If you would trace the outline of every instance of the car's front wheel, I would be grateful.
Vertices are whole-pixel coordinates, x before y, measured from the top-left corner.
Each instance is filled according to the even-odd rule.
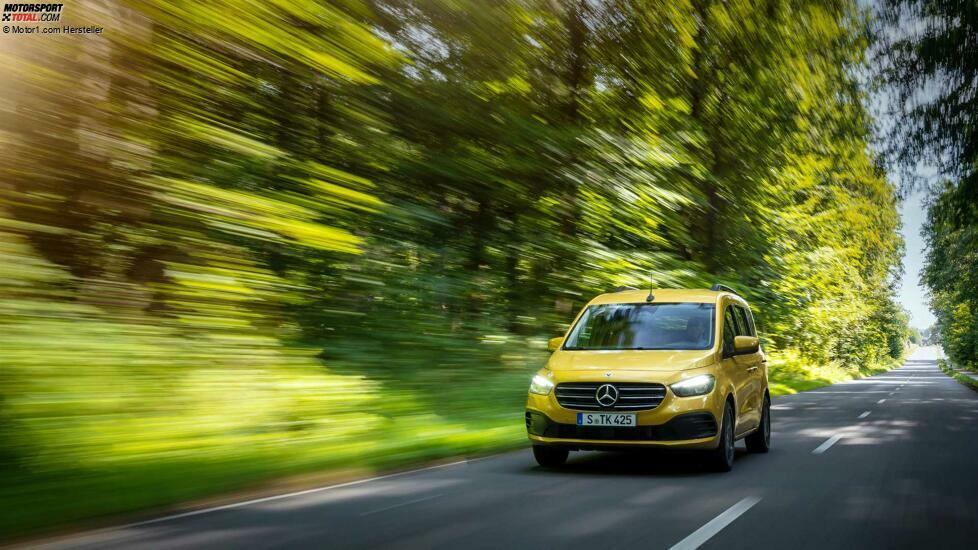
[[[720,430],[720,437],[717,448],[709,452],[709,459],[710,465],[715,471],[726,472],[731,470],[733,464],[735,451],[734,446],[734,433],[733,428],[734,410],[729,402],[725,405]]]
[[[770,445],[770,398],[765,395],[762,411],[760,426],[756,431],[745,438],[747,450],[754,453],[765,453],[769,451]]]
[[[533,450],[534,458],[540,466],[547,467],[555,467],[563,465],[566,461],[569,455],[568,449],[557,447],[538,445],[534,445]]]

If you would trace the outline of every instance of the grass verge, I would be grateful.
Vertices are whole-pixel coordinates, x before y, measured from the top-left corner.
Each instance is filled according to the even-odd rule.
[[[975,391],[978,391],[978,381],[964,373],[958,371],[953,368],[948,361],[944,359],[940,359],[938,362],[938,366],[943,372],[963,385]]]
[[[882,373],[898,366],[902,360],[892,359],[876,364],[859,366],[858,368],[846,367],[836,362],[819,364],[806,359],[794,350],[787,350],[773,353],[769,355],[768,363],[769,385],[772,396],[792,394],[846,381]]]

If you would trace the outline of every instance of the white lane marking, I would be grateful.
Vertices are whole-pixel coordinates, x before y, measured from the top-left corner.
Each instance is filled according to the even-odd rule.
[[[670,548],[670,550],[694,550],[698,548],[719,532],[760,501],[762,498],[753,496],[744,498]]]
[[[400,503],[366,512],[360,514],[360,516],[365,516],[398,508],[405,506],[430,500],[444,495],[442,494],[436,494]]]
[[[352,481],[338,484],[265,497],[224,505],[185,512],[162,517],[78,534],[77,537],[87,536],[109,531],[121,530],[148,525],[205,514],[220,511],[243,507],[261,503],[284,499],[336,489],[353,486],[375,481],[468,463],[480,459],[476,458],[471,460],[467,459],[423,468]]]
[[[869,391],[813,391],[805,392],[811,395],[834,394],[876,394],[887,393],[887,390],[873,390]]]
[[[885,403],[886,399],[885,398],[877,401],[877,404],[881,404]]]
[[[860,414],[858,418],[861,419],[863,419],[867,417],[871,414],[871,411],[866,411],[861,414]]]
[[[812,451],[812,454],[821,454],[826,451],[842,438],[842,435],[836,434],[831,437],[824,442]]]

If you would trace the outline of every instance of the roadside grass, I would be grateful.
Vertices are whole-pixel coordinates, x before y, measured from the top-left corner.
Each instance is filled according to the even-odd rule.
[[[111,468],[80,468],[51,472],[25,472],[19,483],[5,483],[0,490],[0,505],[4,510],[0,524],[1,539],[8,540],[141,520],[175,511],[245,499],[250,497],[318,486],[391,472],[449,457],[477,456],[521,447],[526,443],[521,419],[497,419],[484,422],[474,420],[467,425],[441,429],[446,432],[438,436],[412,439],[408,432],[391,432],[389,441],[366,441],[361,445],[340,446],[311,443],[276,452],[242,448],[234,457],[210,458],[205,456],[147,462],[131,462]]]
[[[901,360],[889,360],[876,364],[859,366],[859,368],[848,368],[836,362],[819,364],[804,358],[796,350],[784,350],[770,353],[768,359],[769,388],[772,396],[793,394],[841,382],[865,377],[885,372],[899,365]]]
[[[146,519],[223,495],[281,492],[283,486],[306,488],[343,480],[367,477],[452,457],[477,456],[522,447],[527,443],[521,410],[529,377],[525,372],[505,372],[451,387],[453,402],[470,404],[445,415],[437,407],[424,412],[429,397],[395,390],[382,395],[373,417],[349,416],[347,422],[364,422],[364,429],[345,436],[320,435],[314,427],[290,433],[243,434],[232,428],[226,434],[209,437],[206,443],[188,434],[168,433],[150,421],[140,426],[144,430],[159,430],[160,442],[128,446],[123,433],[103,434],[102,444],[117,451],[115,456],[99,460],[80,460],[70,455],[39,468],[29,463],[5,471],[0,484],[0,541],[115,523]],[[513,393],[511,400],[484,399],[505,392]],[[482,403],[480,410],[473,410],[473,403]],[[89,435],[95,445],[98,434]]]
[[[283,344],[279,339],[237,326],[207,327],[208,316],[189,317],[190,328],[118,320],[84,304],[30,304],[0,299],[0,349],[3,353],[0,388],[0,542],[164,513],[182,504],[223,494],[257,491],[284,479],[316,474],[316,486],[335,478],[363,477],[449,457],[481,455],[526,444],[522,408],[530,375],[546,357],[545,340],[467,345],[467,356],[441,346],[439,354],[425,350],[400,358],[373,344],[372,356],[414,369],[387,369],[378,373],[352,372],[337,360],[324,362],[316,357],[322,348]],[[46,315],[23,314],[43,309]]]
[[[970,376],[953,368],[949,361],[942,359],[938,359],[938,365],[942,372],[943,372],[961,384],[975,391],[978,391],[978,380],[976,380]]]

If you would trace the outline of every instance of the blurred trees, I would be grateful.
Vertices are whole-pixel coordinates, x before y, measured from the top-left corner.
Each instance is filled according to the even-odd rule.
[[[978,211],[978,197],[968,195],[968,189],[971,184],[962,181],[956,184],[948,183],[937,190],[928,210],[928,218],[923,230],[927,246],[927,262],[922,277],[931,292],[931,307],[937,319],[936,328],[945,352],[956,364],[970,368],[978,367]],[[965,179],[975,178],[972,174]]]
[[[924,233],[927,245],[927,263],[922,277],[931,294],[931,307],[937,318],[936,330],[949,357],[961,366],[978,365],[978,198],[978,99],[975,94],[978,78],[978,15],[974,3],[924,0],[886,0],[881,7],[881,74],[893,94],[893,115],[900,120],[890,128],[890,156],[895,166],[902,168],[910,188],[921,183],[930,183],[931,198]],[[937,183],[921,177],[927,168],[938,169]]]
[[[906,321],[892,301],[900,251],[894,193],[867,145],[869,124],[855,74],[864,68],[867,22],[855,1],[574,0],[570,1],[390,0],[165,2],[135,0],[105,7],[106,37],[3,42],[8,78],[1,89],[3,161],[0,165],[0,350],[4,355],[0,409],[5,463],[87,468],[150,456],[223,460],[243,450],[293,457],[295,445],[318,451],[328,444],[337,461],[356,452],[381,454],[434,440],[477,446],[473,426],[485,427],[485,443],[514,435],[527,372],[542,359],[542,337],[559,333],[592,295],[622,285],[704,287],[721,280],[749,297],[770,350],[792,348],[812,359],[861,366],[901,354]]]

